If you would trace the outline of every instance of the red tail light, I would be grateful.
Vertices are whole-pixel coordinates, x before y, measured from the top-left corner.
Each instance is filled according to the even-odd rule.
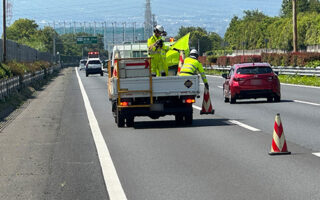
[[[120,106],[124,106],[125,107],[131,105],[131,103],[129,102],[120,102]]]
[[[189,103],[187,104],[195,103],[195,99],[186,99],[182,101],[184,102],[182,103]]]

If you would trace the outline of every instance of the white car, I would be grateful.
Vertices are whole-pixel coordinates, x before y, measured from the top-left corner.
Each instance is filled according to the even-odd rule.
[[[87,59],[81,59],[79,63],[79,70],[85,69],[87,61]]]
[[[103,76],[103,67],[102,63],[99,58],[91,58],[87,61],[86,66],[86,75],[88,78],[89,74],[101,74],[99,75]]]

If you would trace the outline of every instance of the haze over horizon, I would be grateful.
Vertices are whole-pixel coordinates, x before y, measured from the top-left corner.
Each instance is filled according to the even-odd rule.
[[[12,10],[13,18],[12,16],[11,24],[16,20],[20,18],[26,18],[35,20],[41,27],[53,22],[60,23],[65,21],[69,24],[72,22],[96,22],[98,23],[106,21],[110,27],[112,22],[116,22],[120,23],[125,22],[129,24],[136,22],[138,27],[143,27],[145,7],[145,0],[140,0],[139,2],[130,0],[120,0],[116,1],[96,0],[95,3],[88,3],[88,1],[70,0],[63,1],[49,0],[33,0],[32,2],[25,0],[18,1],[10,0],[13,5]],[[173,1],[165,0],[151,0],[151,5],[152,13],[156,15],[157,23],[163,25],[170,35],[176,35],[181,26],[198,26],[204,28],[208,31],[217,33],[223,36],[233,16],[243,17],[243,10],[252,10],[257,9],[265,14],[269,16],[279,16],[282,0],[272,0],[261,2],[261,0],[241,0],[243,1],[229,0],[222,1],[214,0],[202,0],[198,2],[187,0],[177,0]]]

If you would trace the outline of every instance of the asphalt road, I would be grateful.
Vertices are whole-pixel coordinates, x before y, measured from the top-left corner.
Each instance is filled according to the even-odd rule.
[[[319,123],[320,119],[320,89],[282,85],[282,101],[278,103],[267,103],[265,99],[237,101],[240,103],[232,105],[223,102],[222,91],[223,78],[209,77],[210,91],[216,114],[212,116],[199,116],[199,110],[194,109],[194,124],[190,127],[176,127],[173,115],[155,120],[143,117],[136,119],[135,128],[117,128],[111,112],[111,106],[107,96],[107,78],[93,75],[87,78],[82,70],[79,74],[103,139],[110,154],[124,193],[127,199],[140,200],[145,199],[149,200],[164,199],[168,200],[187,199],[286,199],[290,200],[313,199],[320,199],[320,158],[312,154],[320,151]],[[104,157],[97,149],[101,147],[93,137],[93,132],[100,132],[92,128],[93,117],[88,114],[88,105],[85,106],[75,68],[68,68],[39,94],[0,134],[0,199],[108,199],[113,197],[107,186],[115,181],[113,177],[106,177],[105,172],[113,166],[101,164]],[[274,120],[276,113],[280,113],[289,150],[293,154],[282,156],[269,156]],[[234,121],[244,123],[246,128],[235,124]],[[198,99],[196,105],[200,107],[202,100]],[[258,131],[249,130],[248,126],[257,129]]]

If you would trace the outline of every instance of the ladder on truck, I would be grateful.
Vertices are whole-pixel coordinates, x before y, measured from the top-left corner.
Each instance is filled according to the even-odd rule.
[[[139,108],[150,107],[153,103],[152,77],[151,70],[151,58],[116,58],[115,61],[116,72],[114,74],[117,78],[118,103],[117,107],[121,109],[122,108]],[[128,93],[149,93],[150,100],[150,104],[138,105],[122,105],[120,104],[122,95]],[[133,78],[138,78],[140,77],[149,77],[149,90],[129,90],[125,88],[121,88],[121,81],[122,79]]]

